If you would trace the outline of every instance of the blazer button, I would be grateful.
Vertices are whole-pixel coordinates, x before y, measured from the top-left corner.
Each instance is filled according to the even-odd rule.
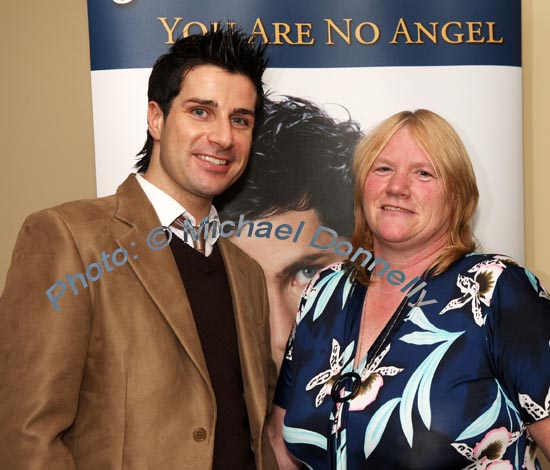
[[[194,429],[193,434],[193,438],[196,440],[194,441],[200,442],[204,441],[206,439],[207,433],[205,429],[201,427]]]

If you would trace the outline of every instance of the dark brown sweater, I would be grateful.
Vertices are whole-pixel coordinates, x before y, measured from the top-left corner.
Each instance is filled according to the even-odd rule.
[[[221,254],[216,243],[210,256],[206,257],[189,246],[177,237],[173,236],[170,245],[190,302],[216,399],[217,413],[213,465],[214,470],[228,469],[237,470],[255,469],[254,456],[251,447],[250,430],[244,395],[237,336],[231,295],[225,268]]]

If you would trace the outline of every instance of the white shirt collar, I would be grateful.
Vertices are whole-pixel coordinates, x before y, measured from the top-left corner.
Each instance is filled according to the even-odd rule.
[[[188,211],[172,197],[147,180],[140,174],[136,174],[136,179],[151,203],[162,225],[166,227],[171,227],[172,232],[190,246],[193,246],[191,237],[185,235],[181,229],[172,226],[172,223],[183,214],[193,225],[197,225],[197,222],[192,214]],[[219,237],[218,231],[209,230],[205,243],[205,255],[208,256],[211,254],[213,247]],[[208,219],[213,222],[218,220],[218,215],[217,211],[213,205],[211,205]],[[212,235],[215,231],[215,236]]]

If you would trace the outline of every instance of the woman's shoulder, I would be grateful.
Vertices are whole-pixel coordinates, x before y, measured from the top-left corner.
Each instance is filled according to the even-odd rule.
[[[325,267],[319,270],[313,278],[309,282],[304,291],[303,296],[314,290],[317,291],[324,286],[330,280],[335,280],[350,276],[351,272],[346,266],[346,262],[336,262]]]
[[[509,288],[513,290],[521,285],[529,287],[528,292],[532,288],[539,296],[550,300],[550,296],[537,277],[528,269],[520,264],[514,259],[508,255],[489,253],[476,253],[468,254],[453,264],[450,269],[457,278],[457,285],[464,287],[469,279],[479,286],[480,292],[485,289],[489,289],[491,292],[498,286],[505,290]]]
[[[472,252],[459,259],[450,267],[450,271],[463,275],[467,275],[472,273],[476,273],[480,271],[490,271],[497,279],[501,273],[510,268],[513,270],[527,270],[511,257],[503,254],[488,253]]]
[[[466,264],[475,265],[481,263],[500,263],[507,266],[513,266],[520,267],[520,264],[513,258],[507,255],[503,254],[492,253],[476,252],[471,252],[462,257],[459,261]]]
[[[351,292],[354,284],[352,277],[352,271],[345,262],[339,262],[330,265],[319,271],[316,275],[309,283],[302,295],[299,309],[299,313],[297,318],[298,322],[302,319],[312,310],[318,313],[314,315],[316,319],[326,307],[334,303],[335,295],[338,300],[340,310]]]

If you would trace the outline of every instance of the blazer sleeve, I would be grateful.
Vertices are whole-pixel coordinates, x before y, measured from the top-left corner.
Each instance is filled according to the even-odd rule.
[[[264,327],[264,335],[266,348],[267,376],[267,407],[268,405],[267,416],[271,415],[273,408],[272,400],[274,395],[277,382],[277,371],[275,363],[272,358],[271,339],[269,304],[266,282],[264,272],[260,268],[260,276],[262,287],[262,315]]]
[[[264,345],[265,347],[264,356],[266,371],[266,394],[267,392],[266,402],[267,408],[264,422],[264,426],[268,424],[268,419],[271,415],[273,411],[273,398],[277,381],[277,371],[275,363],[272,357],[270,334],[270,322],[269,305],[266,281],[265,276],[260,266],[258,264],[258,276],[261,281],[261,299],[262,310],[261,314],[263,326],[263,335],[265,339]],[[261,445],[261,463],[258,468],[262,470],[276,470],[279,468],[266,427],[262,431],[263,435]]]
[[[27,470],[76,469],[73,453],[64,443],[62,438],[75,419],[90,334],[92,307],[89,291],[75,280],[78,296],[72,290],[65,276],[85,272],[74,239],[68,226],[54,208],[31,215],[25,222],[17,239],[3,294],[0,300],[0,369],[2,373],[0,392],[0,459],[3,468],[14,470]],[[66,289],[58,302],[60,307],[57,311],[45,292],[58,281],[65,281]],[[53,294],[59,293],[62,287],[60,282]]]

